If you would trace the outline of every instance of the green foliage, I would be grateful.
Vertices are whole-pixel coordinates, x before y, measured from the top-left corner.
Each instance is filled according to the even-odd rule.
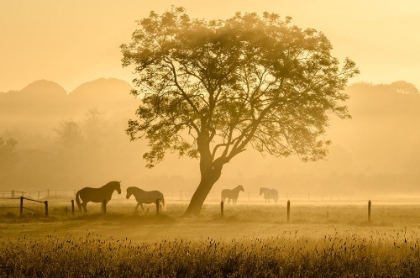
[[[139,27],[133,34],[131,43],[122,45],[123,66],[134,65],[137,76],[134,80],[135,88],[132,93],[143,100],[137,111],[138,120],[130,120],[127,132],[133,140],[140,137],[148,138],[150,150],[144,156],[150,167],[163,160],[166,151],[175,151],[182,155],[226,163],[250,145],[260,152],[276,156],[298,155],[302,160],[316,160],[325,156],[329,142],[322,137],[331,112],[341,118],[350,118],[347,108],[341,104],[349,97],[341,91],[345,88],[348,79],[359,73],[354,62],[346,58],[341,68],[338,60],[331,56],[332,46],[324,34],[313,29],[301,29],[291,24],[291,18],[282,19],[276,14],[266,13],[261,17],[254,13],[246,14],[238,13],[226,20],[211,20],[191,19],[181,7],[161,15],[151,12],[148,18],[138,21]]]

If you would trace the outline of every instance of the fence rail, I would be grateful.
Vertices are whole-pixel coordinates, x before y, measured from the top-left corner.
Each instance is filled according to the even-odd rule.
[[[387,202],[391,203],[408,202],[420,203],[420,196],[395,198],[385,197],[368,198],[336,196],[329,196],[322,194],[291,192],[279,192],[278,197],[278,201],[293,201],[313,203],[322,202],[332,202],[336,203],[345,202],[364,202],[368,199],[377,202]],[[15,190],[0,191],[0,199],[6,199],[24,197],[33,200],[46,200],[50,201],[75,199],[77,191],[76,189],[30,189],[29,191]],[[166,202],[167,201],[186,202],[191,200],[194,191],[190,190],[162,190]],[[240,193],[238,201],[241,202],[264,202],[264,197],[255,190],[250,190]],[[219,203],[221,200],[221,195],[219,191],[213,191],[206,197],[206,202],[215,202]],[[114,193],[112,197],[114,199],[120,200],[125,199],[126,195],[124,193],[120,194]]]
[[[44,214],[47,218],[49,215],[48,206],[49,208],[49,200],[42,201],[23,196],[24,191],[15,191],[13,193],[19,192],[23,195],[19,197],[4,197],[0,198],[6,200],[20,200],[20,206],[12,205],[4,205],[0,206],[0,208],[13,209],[19,208],[21,218],[23,215],[23,211],[26,210],[37,212],[39,211],[23,205],[24,203],[29,202],[40,204],[44,204]],[[334,205],[345,202],[354,203],[359,203],[364,206],[367,205],[367,221],[371,223],[372,207],[372,203],[380,204],[384,204],[384,202],[392,202],[392,200],[373,200],[371,199],[367,201],[366,199],[350,200],[340,201],[338,198],[338,201],[321,201],[321,204],[329,206],[329,204],[334,203]],[[272,202],[272,204],[277,204],[281,206],[286,205],[286,217],[288,223],[291,219],[292,211],[292,204],[313,204],[320,201],[306,199],[308,200],[299,201],[287,199],[288,200],[280,200],[276,203]],[[221,217],[224,217],[225,212],[228,207],[226,207],[224,201],[221,201],[220,204],[221,213]],[[163,200],[157,199],[155,203],[156,207],[156,214],[159,215],[161,211],[160,209],[160,205]],[[66,203],[70,202],[72,215],[75,215],[75,211],[74,198],[69,201],[67,199]],[[104,200],[102,204],[102,212],[106,215],[106,206],[107,202]],[[416,205],[420,205],[420,200],[413,198],[409,199],[417,200]],[[408,203],[396,200],[395,203],[406,204]],[[51,201],[54,203],[62,203],[62,201]],[[329,211],[326,212],[327,220],[329,217]],[[66,205],[65,209],[67,215],[68,209]],[[265,200],[260,200],[261,204]],[[14,191],[9,191],[11,193]]]

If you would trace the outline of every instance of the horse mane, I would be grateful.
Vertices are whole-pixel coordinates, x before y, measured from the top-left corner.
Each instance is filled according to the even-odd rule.
[[[135,186],[130,186],[132,187],[127,187],[127,191],[131,190],[138,191],[144,191],[144,190],[139,188]]]
[[[120,184],[120,181],[111,181],[109,182],[101,187],[101,188],[110,187],[116,184]]]

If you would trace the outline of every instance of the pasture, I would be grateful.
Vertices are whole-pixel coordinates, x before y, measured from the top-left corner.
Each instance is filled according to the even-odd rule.
[[[286,202],[266,204],[259,202],[231,205],[225,204],[224,217],[220,217],[220,202],[207,202],[200,216],[184,218],[180,217],[186,208],[187,202],[167,202],[167,208],[157,217],[154,205],[145,205],[145,212],[134,212],[135,200],[110,200],[106,214],[101,213],[101,204],[88,204],[88,214],[77,211],[73,217],[68,209],[70,202],[64,201],[50,202],[50,217],[31,211],[25,211],[21,218],[17,210],[0,210],[0,269],[0,277],[104,276],[183,277],[199,276],[218,277],[257,277],[283,276],[288,277],[386,276],[391,277],[420,276],[420,249],[419,245],[420,227],[420,205],[396,203],[373,203],[371,222],[367,221],[367,203],[308,202],[292,202],[289,223],[286,217]]]

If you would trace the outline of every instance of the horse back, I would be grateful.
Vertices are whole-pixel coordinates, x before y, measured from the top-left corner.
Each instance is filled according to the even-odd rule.
[[[148,204],[156,202],[157,199],[163,200],[163,194],[159,191],[155,190],[153,191],[143,191],[135,196],[137,202],[144,203]]]
[[[108,201],[111,197],[113,191],[110,192],[102,190],[99,188],[85,187],[79,191],[80,197],[83,201],[97,202],[101,202],[104,200]]]

